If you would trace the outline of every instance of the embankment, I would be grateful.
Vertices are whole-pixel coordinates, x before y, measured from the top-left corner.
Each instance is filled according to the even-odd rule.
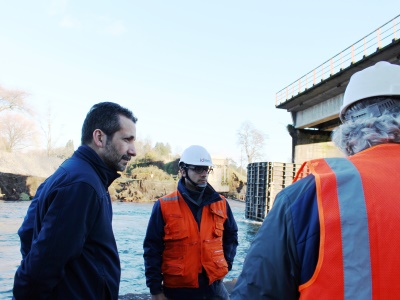
[[[13,200],[28,200],[35,194],[38,187],[45,179],[44,177],[31,176],[25,175],[21,175],[9,173],[4,173],[0,172],[0,199]]]

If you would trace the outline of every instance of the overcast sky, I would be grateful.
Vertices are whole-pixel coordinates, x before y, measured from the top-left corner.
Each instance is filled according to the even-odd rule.
[[[113,101],[130,108],[139,119],[137,126],[138,139],[151,139],[153,145],[157,142],[170,143],[173,152],[179,153],[191,144],[200,144],[207,148],[213,156],[225,156],[240,162],[240,149],[237,143],[237,131],[243,122],[251,121],[256,128],[267,135],[263,161],[291,162],[291,139],[285,127],[292,121],[289,112],[275,108],[275,93],[390,20],[399,14],[397,1],[356,0],[321,1],[213,0],[105,1],[51,0],[21,1],[0,0],[0,86],[11,89],[21,89],[31,94],[27,101],[43,115],[50,106],[55,116],[59,143],[63,145],[70,139],[74,140],[75,147],[79,146],[81,125],[87,112],[93,104],[103,101]]]

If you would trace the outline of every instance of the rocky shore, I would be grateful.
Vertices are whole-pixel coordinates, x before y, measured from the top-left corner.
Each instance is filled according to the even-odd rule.
[[[130,202],[145,202],[152,201],[163,195],[164,195],[173,190],[176,186],[176,182],[167,181],[163,182],[155,181],[136,180],[122,177],[119,177],[109,188],[110,196],[113,201]],[[0,200],[29,200],[33,198],[39,186],[46,178],[42,177],[9,173],[5,173],[0,171]]]
[[[0,199],[11,200],[28,200],[35,194],[38,187],[45,179],[44,177],[31,176],[25,175],[21,175],[9,173],[4,173],[0,172]]]

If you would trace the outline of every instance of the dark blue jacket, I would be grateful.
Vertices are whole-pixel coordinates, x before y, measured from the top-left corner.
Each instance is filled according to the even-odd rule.
[[[153,207],[146,234],[144,241],[144,254],[146,283],[150,290],[151,294],[157,294],[163,292],[168,298],[175,299],[195,299],[201,296],[211,297],[216,294],[216,290],[221,281],[214,282],[212,285],[209,285],[206,273],[199,274],[199,288],[167,288],[162,286],[162,275],[161,271],[162,255],[164,248],[163,240],[165,223],[163,218],[159,201],[156,201]],[[227,203],[227,219],[224,224],[223,245],[225,258],[228,264],[228,270],[231,270],[238,243],[238,236],[237,234],[238,228],[228,202]],[[203,201],[199,206],[189,200],[190,193],[186,188],[182,178],[178,183],[178,190],[184,198],[190,209],[200,228],[201,215],[203,207],[222,200],[219,194],[208,184],[203,195]]]
[[[317,203],[315,178],[312,174],[283,189],[276,197],[274,204],[256,235],[246,256],[242,270],[231,296],[232,300],[247,299],[280,299],[285,300],[298,299],[300,295],[298,289],[300,285],[310,280],[315,270],[318,258],[319,250],[320,232]]]
[[[117,248],[112,228],[112,209],[111,200],[107,190],[109,185],[118,177],[118,173],[108,168],[96,153],[89,146],[80,146],[70,159],[66,160],[38,189],[21,227],[18,232],[21,240],[21,251],[23,259],[15,275],[13,292],[15,299],[117,299],[118,295],[121,269]]]

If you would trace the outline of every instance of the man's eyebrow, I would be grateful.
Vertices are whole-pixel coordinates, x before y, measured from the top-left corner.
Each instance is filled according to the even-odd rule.
[[[124,138],[127,138],[125,139],[134,140],[135,142],[136,138],[134,135],[131,135]]]

